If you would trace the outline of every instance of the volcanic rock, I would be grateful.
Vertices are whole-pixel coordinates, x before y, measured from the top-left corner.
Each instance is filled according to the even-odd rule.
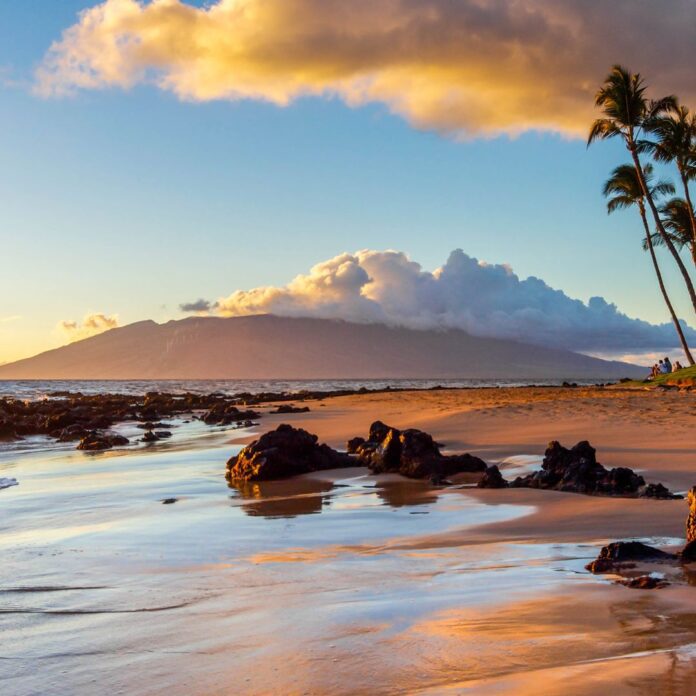
[[[596,461],[596,450],[586,441],[580,442],[569,450],[556,441],[551,441],[546,450],[541,469],[526,476],[517,478],[510,483],[510,487],[524,487],[590,494],[635,497],[642,494],[649,497],[670,498],[680,497],[672,494],[662,484],[653,484],[647,488],[644,479],[630,468],[620,467],[609,470]]]
[[[357,453],[359,461],[375,473],[397,473],[412,478],[429,478],[440,482],[446,477],[457,473],[483,471],[487,468],[485,462],[469,454],[446,456],[441,454],[440,447],[427,432],[415,429],[398,430],[387,425],[380,421],[376,421],[371,425],[367,441],[361,442],[356,438],[349,442],[349,447]]]
[[[497,465],[492,465],[487,468],[478,484],[478,488],[489,488],[496,489],[507,488],[509,484],[502,475]]]
[[[345,454],[337,452],[325,444],[319,444],[317,436],[302,429],[283,424],[275,430],[265,433],[260,438],[245,446],[239,453],[228,461],[226,477],[230,480],[255,481],[284,478],[319,470],[350,466],[354,463],[352,458]]]
[[[104,433],[97,431],[91,431],[81,439],[77,447],[78,450],[89,451],[96,451],[109,449],[115,446],[120,446],[128,444],[129,440],[123,436],[111,433]]]
[[[292,414],[309,412],[311,408],[304,406],[306,407],[296,407],[292,405],[283,404],[280,405],[274,410],[269,413],[274,414]]]

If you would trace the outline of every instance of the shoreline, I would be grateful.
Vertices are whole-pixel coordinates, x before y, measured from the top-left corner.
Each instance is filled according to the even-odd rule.
[[[71,450],[0,458],[0,476],[16,476],[19,485],[0,491],[8,515],[3,526],[5,566],[0,576],[0,596],[10,611],[0,614],[9,667],[0,682],[15,694],[45,692],[49,683],[75,695],[90,694],[97,678],[101,689],[138,694],[316,694],[533,694],[542,674],[549,696],[590,696],[603,689],[638,696],[647,683],[656,694],[668,686],[675,696],[689,695],[696,666],[692,645],[696,640],[695,587],[675,584],[652,591],[617,586],[614,576],[593,576],[583,568],[606,542],[634,537],[664,547],[683,541],[686,501],[606,497],[530,489],[435,488],[425,481],[369,474],[365,469],[339,469],[231,488],[224,481],[225,460],[242,445],[284,422],[317,434],[320,440],[338,448],[380,418],[394,427],[423,429],[445,444],[444,453],[473,452],[491,464],[514,456],[510,470],[534,466],[550,438],[568,445],[589,438],[604,466],[630,466],[678,491],[694,485],[696,394],[689,392],[546,387],[384,392],[306,401],[310,412],[272,415],[275,403],[261,404],[259,425],[237,431],[196,421],[173,428],[173,438],[139,448],[90,453]],[[139,670],[127,669],[137,655]]]

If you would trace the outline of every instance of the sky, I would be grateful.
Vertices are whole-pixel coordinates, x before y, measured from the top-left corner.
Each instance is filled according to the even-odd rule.
[[[676,92],[696,107],[694,24],[696,0],[642,1],[369,0],[222,0],[218,2],[27,0],[0,3],[0,363],[25,357],[108,328],[148,318],[161,322],[186,316],[180,307],[202,299],[225,315],[270,310],[374,319],[374,314],[347,315],[346,302],[326,301],[332,271],[299,303],[238,302],[239,293],[261,288],[287,294],[288,285],[348,253],[354,281],[347,291],[378,303],[382,319],[427,326],[444,324],[520,338],[553,340],[553,326],[521,321],[533,311],[544,315],[553,297],[559,317],[572,305],[573,324],[564,324],[564,345],[599,354],[626,355],[665,348],[664,328],[650,330],[616,316],[662,325],[668,318],[647,254],[642,251],[640,222],[632,211],[608,216],[600,191],[605,177],[627,157],[619,142],[586,147],[584,136],[593,117],[592,96],[611,64],[618,60],[643,73],[657,94]],[[367,257],[378,274],[374,253],[394,250],[417,265],[417,282],[431,287],[456,250],[489,266],[460,264],[463,309],[421,300],[395,309],[359,280]],[[678,312],[693,326],[696,322],[677,273],[663,253],[665,276]],[[509,294],[499,303],[497,286],[484,298],[469,282],[485,267]],[[383,275],[372,286],[389,286],[394,276]],[[592,327],[594,338],[583,343],[583,327]],[[584,311],[565,297],[587,303]]]

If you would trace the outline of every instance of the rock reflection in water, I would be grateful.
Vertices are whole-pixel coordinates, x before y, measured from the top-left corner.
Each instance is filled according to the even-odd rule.
[[[427,483],[420,481],[401,480],[397,481],[383,481],[378,483],[375,488],[376,495],[387,505],[394,508],[406,506],[423,505],[432,504],[436,502],[438,496],[437,491],[433,489]]]
[[[250,516],[259,516],[269,518],[292,518],[300,515],[317,514],[321,512],[324,505],[329,503],[328,493],[334,488],[333,482],[308,478],[297,478],[278,481],[252,482],[244,482],[230,483],[229,487],[238,491],[239,495],[244,501],[241,506],[244,512]]]
[[[317,514],[326,509],[337,496],[344,500],[356,501],[366,496],[375,497],[382,505],[394,508],[401,508],[409,506],[422,506],[434,504],[438,498],[438,492],[425,482],[388,476],[370,485],[365,485],[365,477],[341,479],[335,481],[307,476],[281,480],[256,482],[233,482],[228,485],[239,494],[233,498],[241,501],[241,508],[248,516],[259,516],[269,518],[289,518],[301,515]]]

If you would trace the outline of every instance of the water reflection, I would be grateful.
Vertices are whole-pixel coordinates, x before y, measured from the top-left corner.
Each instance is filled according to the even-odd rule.
[[[363,506],[371,507],[375,505],[396,508],[431,505],[437,502],[439,492],[425,482],[398,478],[366,482],[366,477],[336,481],[314,478],[308,476],[275,481],[249,482],[232,482],[228,485],[239,494],[232,498],[241,502],[240,508],[248,515],[269,518],[289,518],[301,515],[318,514],[330,506],[334,497],[340,508]]]
[[[426,505],[431,504],[436,502],[438,497],[437,491],[431,488],[429,484],[419,481],[400,480],[398,481],[385,481],[378,483],[375,487],[375,492],[385,505],[395,508],[406,506]]]
[[[307,478],[298,478],[289,480],[254,482],[245,482],[229,483],[230,488],[236,489],[239,495],[243,500],[241,507],[248,516],[259,516],[267,518],[291,518],[300,515],[317,514],[321,512],[324,505],[330,503],[328,494],[334,487],[333,482]]]

